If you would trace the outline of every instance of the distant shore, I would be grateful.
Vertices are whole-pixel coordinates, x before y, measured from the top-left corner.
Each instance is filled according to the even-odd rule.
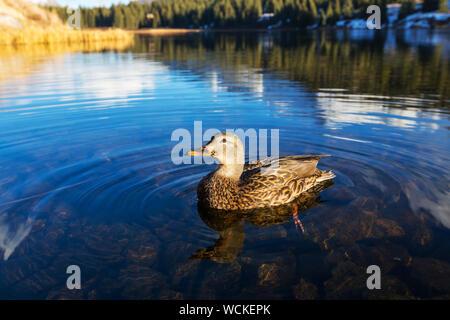
[[[204,31],[206,30],[200,29],[185,29],[165,28],[147,28],[143,29],[123,29],[126,31],[130,32],[134,34],[145,35],[167,35],[176,34],[195,33]]]
[[[323,30],[368,30],[363,20],[357,27],[345,24],[333,26],[323,26],[312,28],[303,28],[290,27],[269,29],[267,28],[259,28],[255,27],[251,28],[222,28],[200,29],[172,28],[156,28],[134,29],[120,29],[137,35],[151,35],[158,36],[171,35],[206,32],[266,32],[289,31]],[[395,26],[397,25],[392,25],[388,26],[383,26],[382,30],[393,29],[431,29],[429,28],[414,26],[410,27],[406,27],[403,25]],[[434,25],[432,29],[450,29],[445,25]]]
[[[203,29],[196,29],[174,28],[146,28],[144,29],[123,29],[123,30],[139,35],[153,35],[157,36],[170,35],[206,32],[262,32],[273,31],[266,28],[225,28]],[[292,28],[281,28],[275,30],[279,31],[295,31],[300,29]]]

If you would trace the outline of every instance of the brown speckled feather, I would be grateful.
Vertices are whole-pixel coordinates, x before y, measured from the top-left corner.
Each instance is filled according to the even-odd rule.
[[[330,171],[322,171],[316,168],[319,159],[327,155],[312,155],[310,156],[290,156],[278,159],[278,165],[276,165],[276,160],[268,159],[254,163],[249,163],[245,164],[242,175],[238,181],[217,175],[215,171],[204,177],[200,182],[198,188],[198,197],[201,202],[212,208],[224,210],[244,210],[274,206],[278,206],[292,201],[298,197],[301,193],[309,189],[318,183],[325,180],[332,179],[335,175]]]

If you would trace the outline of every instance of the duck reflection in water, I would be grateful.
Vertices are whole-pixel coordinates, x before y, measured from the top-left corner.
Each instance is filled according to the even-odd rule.
[[[333,180],[327,180],[315,185],[315,186],[304,192],[295,200],[292,203],[276,207],[270,207],[266,208],[242,211],[229,211],[214,209],[208,207],[199,202],[198,207],[198,211],[199,215],[205,224],[219,233],[219,238],[215,241],[214,245],[207,248],[197,250],[195,254],[191,255],[191,259],[200,259],[211,260],[220,263],[230,263],[234,261],[243,248],[245,236],[244,229],[244,221],[252,225],[262,227],[289,222],[292,218],[297,227],[307,234],[307,225],[304,229],[299,217],[301,213],[324,202],[319,196],[320,192],[330,187],[334,184]]]

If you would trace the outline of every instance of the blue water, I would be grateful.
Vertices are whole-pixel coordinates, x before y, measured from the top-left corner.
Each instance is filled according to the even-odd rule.
[[[164,299],[263,298],[283,299],[388,298],[438,298],[450,295],[449,127],[450,35],[443,31],[381,34],[368,32],[340,33],[210,33],[164,37],[137,38],[133,46],[123,51],[82,52],[37,56],[20,54],[0,56],[0,136],[0,267],[0,297],[52,299],[69,298],[99,299],[104,298]],[[319,162],[320,169],[331,169],[337,174],[333,184],[311,198],[300,215],[305,232],[300,232],[288,214],[278,218],[239,215],[220,217],[197,209],[196,186],[201,177],[215,168],[211,165],[173,164],[170,151],[179,142],[170,140],[173,131],[182,127],[193,133],[194,121],[202,121],[202,129],[279,129],[280,155],[307,154],[332,154]],[[383,289],[371,291],[366,288],[366,268],[374,263],[382,269]],[[78,264],[82,271],[82,290],[66,289],[66,267]]]

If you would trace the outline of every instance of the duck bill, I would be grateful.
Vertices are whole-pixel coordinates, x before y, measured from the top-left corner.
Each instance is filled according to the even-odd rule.
[[[186,153],[186,155],[193,156],[202,156],[203,154],[203,150],[204,152],[205,147],[203,147],[193,150],[190,151]]]

